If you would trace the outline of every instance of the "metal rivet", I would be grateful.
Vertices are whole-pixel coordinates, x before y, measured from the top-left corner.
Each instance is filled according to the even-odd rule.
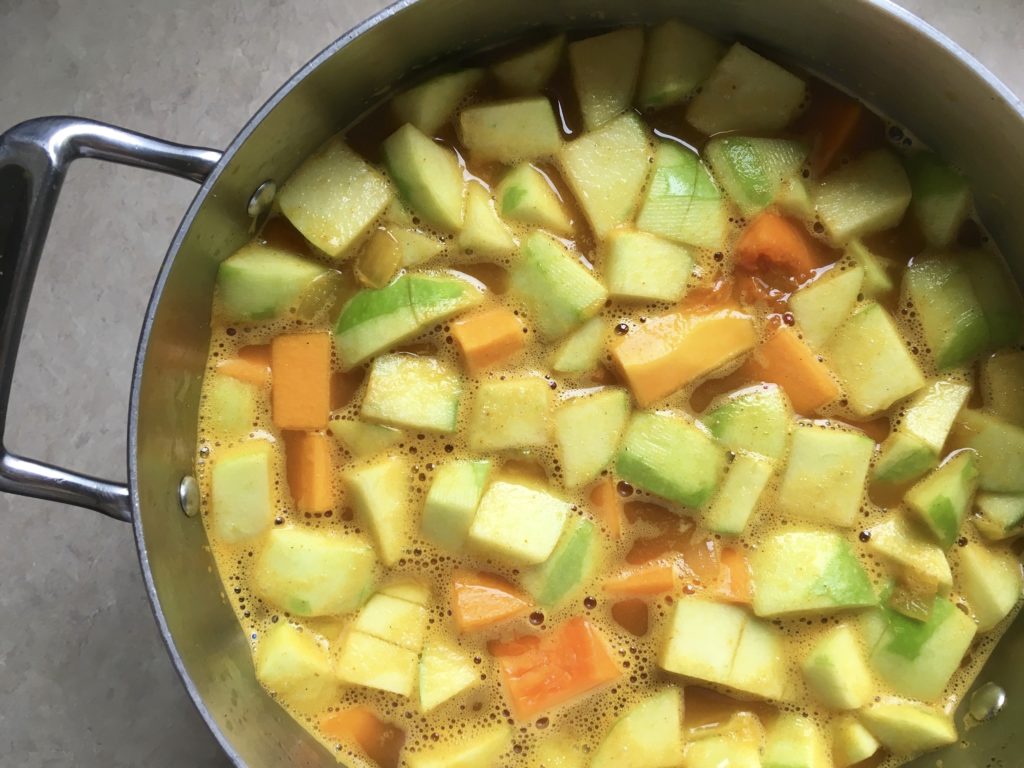
[[[247,208],[248,215],[253,218],[258,218],[267,212],[275,199],[277,190],[276,183],[272,180],[266,180],[258,186],[250,198]]]
[[[194,517],[199,511],[200,501],[198,484],[193,476],[187,475],[181,481],[179,487],[179,503],[183,512],[189,517]]]
[[[970,717],[979,722],[991,719],[999,713],[1006,703],[1006,694],[1004,689],[992,682],[987,682],[976,690],[971,696],[969,711]]]

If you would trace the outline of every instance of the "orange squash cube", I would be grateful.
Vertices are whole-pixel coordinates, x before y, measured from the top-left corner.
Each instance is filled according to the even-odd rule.
[[[461,350],[469,374],[475,374],[487,368],[508,360],[525,346],[524,325],[513,312],[498,306],[456,321],[452,325],[452,335]]]

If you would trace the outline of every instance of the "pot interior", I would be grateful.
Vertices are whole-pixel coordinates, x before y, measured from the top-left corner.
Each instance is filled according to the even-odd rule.
[[[392,86],[437,61],[531,35],[558,30],[598,28],[681,18],[726,38],[739,39],[838,84],[908,129],[965,172],[971,181],[980,213],[1020,282],[1024,272],[1024,220],[1012,205],[1024,167],[1024,110],[1018,101],[953,45],[887,2],[866,0],[824,3],[817,0],[647,0],[643,3],[608,0],[517,0],[421,0],[399,4],[340,40],[310,63],[263,108],[226,152],[223,165],[198,195],[171,247],[147,316],[135,382],[130,455],[140,556],[157,613],[189,690],[233,761],[252,768],[329,766],[337,764],[256,684],[248,649],[207,550],[201,521],[183,516],[178,503],[178,482],[192,471],[198,399],[209,343],[208,321],[217,264],[250,237],[249,197],[264,180],[283,181],[305,156],[376,103]],[[970,694],[956,717],[964,741],[916,761],[921,765],[968,766],[1001,764],[1010,758],[1024,715],[1024,667],[1012,661],[1024,654],[1024,632],[1020,626],[1006,634],[977,683],[996,682],[1007,691],[1007,703],[1000,716],[963,731]]]

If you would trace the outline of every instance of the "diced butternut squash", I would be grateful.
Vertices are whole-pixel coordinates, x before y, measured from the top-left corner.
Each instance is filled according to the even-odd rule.
[[[531,611],[532,604],[528,597],[506,581],[494,575],[460,570],[454,574],[452,587],[453,593],[453,617],[457,627],[462,632],[470,632],[492,626],[501,622],[525,615]]]
[[[323,512],[331,509],[334,504],[334,496],[332,484],[332,465],[330,451],[330,439],[325,433],[299,432],[286,432],[285,437],[285,444],[288,484],[299,512]]]
[[[505,690],[517,718],[526,719],[564,703],[617,679],[621,672],[604,638],[585,618],[575,617],[545,636],[528,635],[509,642],[489,644],[489,651],[497,657]]]
[[[676,586],[676,575],[673,563],[666,561],[656,561],[624,570],[605,579],[603,586],[606,591],[617,596],[650,596],[673,592]]]
[[[380,768],[398,768],[400,754],[406,739],[405,731],[398,727],[379,718],[368,706],[356,706],[326,716],[320,722],[321,731],[327,737],[358,748]]]
[[[754,318],[735,309],[721,309],[701,314],[675,312],[648,319],[644,325],[622,338],[612,349],[612,360],[625,378],[638,404],[645,407],[667,396],[681,387],[717,369],[751,350],[757,341]]]
[[[797,413],[811,415],[823,406],[839,398],[840,390],[828,369],[791,328],[782,327],[756,349],[743,366],[743,371],[751,379],[775,383],[784,389]]]
[[[606,531],[613,540],[618,540],[622,535],[622,524],[623,509],[622,500],[617,490],[616,484],[611,477],[607,476],[599,480],[590,491],[589,499]]]
[[[774,268],[795,277],[808,274],[819,265],[808,234],[800,225],[774,213],[767,212],[761,214],[748,225],[741,235],[735,247],[737,264],[750,272],[757,272],[764,268]]]
[[[505,362],[523,348],[525,344],[524,326],[517,316],[510,310],[503,307],[496,307],[464,318],[452,323],[451,333],[459,347],[469,373],[474,375],[485,369]]]
[[[262,386],[270,381],[271,365],[269,345],[255,345],[241,348],[236,357],[220,362],[217,366],[217,372],[257,386]]]
[[[321,430],[327,427],[330,414],[331,378],[331,338],[328,332],[301,334],[286,334],[275,337],[271,346],[271,365],[273,373],[272,398],[272,416],[274,424],[281,429],[294,430]]]

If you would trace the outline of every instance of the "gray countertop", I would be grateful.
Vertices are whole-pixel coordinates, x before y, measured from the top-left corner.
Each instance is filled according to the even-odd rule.
[[[119,767],[219,766],[228,764],[188,700],[168,660],[147,603],[129,528],[80,509],[0,496],[0,765]],[[300,65],[350,27],[386,4],[381,0],[287,1],[283,0],[138,0],[0,0],[0,130],[35,115],[68,113],[96,118],[182,142],[218,147],[225,145],[254,110]],[[30,308],[14,386],[7,444],[14,450],[103,476],[122,477],[124,472],[126,412],[133,355],[148,294],[165,248],[195,189],[189,183],[101,164],[77,164],[72,170],[53,225]],[[903,4],[949,34],[1019,93],[1024,93],[1024,0],[903,0]]]

